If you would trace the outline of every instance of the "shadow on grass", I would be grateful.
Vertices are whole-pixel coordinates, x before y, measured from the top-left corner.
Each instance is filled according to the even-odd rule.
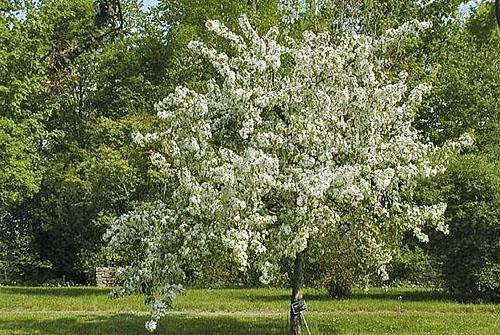
[[[322,292],[310,292],[305,294],[306,300],[313,301],[327,301],[350,300],[382,300],[386,301],[390,300],[420,302],[418,301],[446,301],[453,300],[453,296],[450,294],[442,290],[418,290],[408,289],[406,290],[393,290],[385,291],[377,290],[365,292],[356,292],[345,298],[331,298],[326,291]],[[269,295],[255,294],[251,296],[242,296],[237,298],[254,301],[273,302],[284,301],[288,302],[290,299],[290,295],[281,294],[275,295]]]
[[[31,287],[0,287],[0,293],[26,295],[33,295],[56,296],[67,296],[65,297],[77,296],[100,295],[106,294],[110,291],[108,289],[104,289],[93,287]]]
[[[70,316],[41,319],[31,316],[20,319],[3,320],[0,324],[0,334],[29,334],[56,335],[63,334],[67,335],[76,334],[97,335],[112,334],[129,335],[148,334],[143,325],[148,317],[128,314],[121,314],[110,316]],[[161,320],[156,334],[192,335],[207,334],[255,335],[280,334],[287,334],[288,327],[286,318],[272,318],[268,317],[252,318],[242,318],[222,316],[218,317],[193,316],[185,315],[170,315]]]

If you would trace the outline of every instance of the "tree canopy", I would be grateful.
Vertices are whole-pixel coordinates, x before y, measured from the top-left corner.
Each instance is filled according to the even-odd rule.
[[[417,205],[412,196],[417,180],[434,175],[442,170],[443,150],[423,140],[413,125],[416,110],[428,88],[423,84],[410,89],[406,82],[407,73],[402,72],[395,79],[385,66],[387,49],[409,36],[429,28],[429,24],[411,21],[376,38],[350,31],[334,37],[327,33],[304,32],[300,39],[293,39],[272,26],[265,35],[259,35],[245,15],[239,18],[241,35],[234,33],[218,20],[207,20],[206,28],[230,43],[233,53],[228,54],[202,42],[192,40],[187,47],[213,67],[213,76],[197,91],[180,86],[157,105],[157,115],[162,121],[154,132],[135,135],[135,142],[151,150],[150,158],[165,182],[164,193],[153,211],[136,211],[118,218],[107,233],[112,247],[118,250],[136,250],[130,264],[122,269],[122,283],[116,294],[139,292],[147,294],[152,310],[152,320],[145,325],[152,330],[180,288],[189,268],[202,273],[205,260],[229,252],[242,271],[253,267],[261,273],[260,282],[267,284],[279,275],[279,260],[285,257],[296,259],[293,301],[301,299],[301,258],[310,244],[321,243],[321,237],[335,235],[357,246],[367,273],[374,272],[385,278],[385,265],[391,260],[391,251],[405,232],[411,231],[422,241],[429,240],[423,230],[428,224],[445,233],[448,229],[443,221],[444,203],[430,206]],[[450,142],[449,148],[459,144]]]

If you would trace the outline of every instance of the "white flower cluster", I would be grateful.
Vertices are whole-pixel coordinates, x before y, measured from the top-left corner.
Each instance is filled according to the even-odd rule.
[[[390,44],[395,42],[401,39],[412,35],[417,36],[421,32],[430,29],[432,26],[432,22],[413,20],[408,22],[407,22],[397,28],[388,29],[380,40],[378,46],[384,49]]]
[[[107,234],[113,248],[134,251],[134,263],[124,269],[123,283],[117,294],[140,292],[150,295],[152,320],[145,325],[151,331],[181,287],[175,285],[183,282],[185,271],[203,274],[203,268],[211,265],[209,257],[230,256],[242,270],[258,269],[263,283],[269,283],[279,274],[279,258],[292,257],[320,236],[340,234],[359,247],[359,253],[366,261],[364,266],[386,277],[385,265],[390,259],[391,243],[405,232],[412,231],[422,240],[427,240],[422,230],[429,224],[446,233],[447,229],[441,219],[445,206],[416,206],[410,196],[417,178],[438,173],[443,169],[430,163],[429,157],[440,149],[422,141],[412,124],[414,112],[428,88],[423,85],[408,89],[403,72],[398,79],[390,80],[383,63],[386,45],[424,28],[422,24],[412,23],[388,32],[379,39],[350,32],[344,33],[338,44],[326,33],[305,32],[300,40],[280,39],[276,27],[261,37],[252,26],[244,15],[240,20],[241,37],[217,21],[208,21],[209,30],[228,40],[235,50],[230,56],[196,41],[190,43],[191,50],[207,60],[218,73],[217,78],[207,82],[203,91],[196,92],[181,86],[156,106],[162,123],[161,131],[145,135],[135,135],[135,141],[144,146],[154,141],[156,152],[150,155],[154,166],[161,171],[168,189],[169,200],[151,210],[132,212],[117,219]]]
[[[280,0],[278,3],[278,9],[282,14],[282,21],[287,24],[293,24],[309,11],[312,11],[314,15],[318,15],[327,5],[334,6],[334,1],[330,0]]]
[[[301,15],[307,12],[309,8],[309,4],[307,0],[280,0],[278,4],[278,10],[283,13],[282,18],[283,22],[288,24],[292,24],[300,19]]]

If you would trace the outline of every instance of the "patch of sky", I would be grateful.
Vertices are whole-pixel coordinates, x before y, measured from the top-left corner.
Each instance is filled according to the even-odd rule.
[[[152,7],[158,4],[158,0],[143,0],[142,10],[147,10]]]

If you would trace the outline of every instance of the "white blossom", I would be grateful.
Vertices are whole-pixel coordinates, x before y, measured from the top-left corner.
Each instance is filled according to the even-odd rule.
[[[107,233],[111,248],[135,251],[133,262],[123,270],[121,286],[114,293],[118,295],[146,291],[151,303],[151,321],[146,324],[147,329],[154,329],[159,318],[165,314],[176,294],[181,293],[187,270],[203,276],[204,266],[211,266],[210,257],[229,259],[242,271],[253,269],[261,272],[260,282],[271,283],[280,275],[278,264],[283,257],[293,257],[323,236],[340,234],[356,247],[366,269],[387,279],[385,266],[390,260],[394,240],[409,231],[424,242],[428,241],[427,229],[448,230],[443,220],[445,205],[417,206],[410,196],[419,178],[440,173],[444,167],[429,158],[442,150],[424,140],[412,124],[415,112],[428,90],[425,84],[409,89],[405,73],[391,80],[383,61],[387,45],[429,27],[416,21],[388,31],[378,39],[351,31],[343,32],[339,39],[332,39],[328,33],[305,32],[300,39],[280,38],[275,27],[262,37],[251,25],[247,17],[242,16],[239,21],[242,36],[234,33],[218,21],[207,21],[208,30],[229,41],[235,50],[229,55],[195,40],[188,47],[214,67],[218,80],[208,80],[199,92],[180,86],[156,105],[161,131],[134,135],[134,141],[143,146],[153,146],[151,160],[163,177],[168,198],[149,209],[130,212],[117,219]],[[294,18],[304,9],[282,0],[295,11]],[[292,61],[281,62],[285,57]]]
[[[154,332],[156,330],[157,326],[157,322],[153,320],[150,320],[146,322],[145,325],[146,330],[150,332]]]

